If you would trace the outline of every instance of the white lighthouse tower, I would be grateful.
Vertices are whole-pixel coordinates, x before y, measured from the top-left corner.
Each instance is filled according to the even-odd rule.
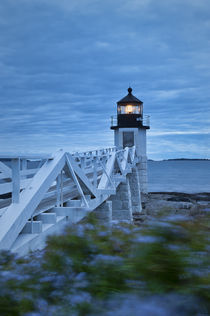
[[[112,117],[111,129],[115,130],[114,131],[114,143],[116,147],[120,148],[131,147],[135,145],[139,159],[139,162],[137,166],[141,189],[141,193],[147,193],[147,159],[146,136],[146,130],[150,128],[149,120],[149,116],[143,116],[143,102],[137,98],[132,94],[132,88],[128,87],[128,95],[124,97],[124,98],[117,102],[117,117]]]

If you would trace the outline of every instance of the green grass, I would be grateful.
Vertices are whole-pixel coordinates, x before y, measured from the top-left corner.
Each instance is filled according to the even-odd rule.
[[[91,216],[86,224],[69,226],[62,235],[48,237],[46,249],[41,252],[35,252],[24,258],[20,258],[8,252],[1,252],[0,257],[0,315],[30,315],[33,311],[43,315],[97,315],[104,312],[111,301],[116,300],[116,304],[123,304],[123,297],[134,297],[140,301],[158,296],[165,297],[169,295],[177,295],[183,298],[192,298],[191,302],[193,307],[193,301],[197,300],[199,310],[210,314],[210,219],[207,215],[199,220],[185,221],[174,221],[167,220],[164,214],[151,223],[140,228],[130,225],[121,225],[111,228],[99,225]]]

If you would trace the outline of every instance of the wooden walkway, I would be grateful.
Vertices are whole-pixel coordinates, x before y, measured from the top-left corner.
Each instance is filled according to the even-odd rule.
[[[126,175],[132,172],[132,168],[139,162],[135,147],[120,150],[114,147],[105,149],[73,154],[61,150],[52,155],[14,155],[0,154],[0,249],[6,249],[23,253],[30,249],[35,249],[49,233],[56,231],[65,224],[67,219],[71,222],[77,222],[98,207],[112,195],[114,195],[119,184],[125,182]]]

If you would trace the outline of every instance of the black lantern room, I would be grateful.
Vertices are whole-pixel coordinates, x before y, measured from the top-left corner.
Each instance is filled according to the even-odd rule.
[[[118,125],[114,124],[116,126],[111,126],[111,129],[131,127],[141,127],[150,128],[148,127],[143,125],[143,102],[137,98],[132,94],[132,89],[133,88],[129,87],[127,96],[126,96],[119,101],[117,103],[117,124]]]

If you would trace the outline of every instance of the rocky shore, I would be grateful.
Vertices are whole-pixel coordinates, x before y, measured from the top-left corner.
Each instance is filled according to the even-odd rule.
[[[199,193],[193,194],[173,192],[156,192],[150,193],[142,196],[142,214],[136,213],[133,214],[134,222],[136,225],[140,225],[141,223],[145,221],[149,218],[157,216],[163,213],[176,216],[177,215],[192,219],[196,217],[203,216],[210,212],[210,193]]]

